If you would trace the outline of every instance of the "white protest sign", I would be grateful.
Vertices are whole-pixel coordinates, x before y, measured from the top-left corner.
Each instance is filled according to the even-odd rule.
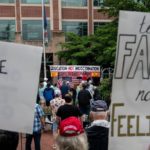
[[[113,81],[112,96],[111,127],[109,141],[109,150],[128,150],[126,149],[133,150],[150,150],[150,13],[132,12],[125,11],[121,11],[119,18],[118,41],[117,49],[116,62],[114,76]]]
[[[42,48],[40,47],[31,46],[11,43],[4,42],[0,42],[0,129],[2,129],[6,130],[27,133],[32,133],[33,129],[34,109],[34,105],[35,105],[38,88],[39,76],[41,64],[42,50]]]

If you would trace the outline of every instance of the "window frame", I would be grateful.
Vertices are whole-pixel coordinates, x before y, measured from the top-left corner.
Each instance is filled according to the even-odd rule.
[[[41,0],[39,0],[39,2],[27,2],[27,1],[30,1],[30,0],[21,0],[21,2],[22,4],[42,4],[42,1]],[[50,0],[45,0],[45,4],[49,4],[50,3]],[[31,0],[31,1],[33,1]]]
[[[82,4],[81,5],[70,5],[71,3],[70,0],[61,0],[61,5],[62,5],[62,7],[87,7],[88,4],[88,0],[80,0]],[[77,3],[76,1],[78,0],[74,0],[74,2],[76,2],[75,4],[79,4],[79,3]],[[63,2],[63,1],[65,1]],[[85,2],[84,2],[85,1]],[[69,2],[70,2],[70,3]],[[68,4],[67,4],[68,3]],[[84,4],[85,3],[85,4]]]
[[[8,20],[0,20],[0,40],[5,41],[14,41],[15,40],[16,26],[16,21],[12,19]],[[6,28],[6,30],[11,30],[9,32],[7,31],[3,31],[3,28]],[[5,37],[8,36],[9,33],[9,37]],[[11,26],[12,27],[9,26],[10,24]],[[6,26],[4,25],[7,24]]]
[[[87,36],[88,34],[88,22],[86,21],[62,21],[62,30],[65,34],[65,38],[67,39],[66,34],[69,33],[74,33],[80,36]],[[81,32],[79,31],[76,32],[76,30],[79,30],[76,28],[80,28],[80,24],[81,24],[82,31]],[[70,30],[66,30],[67,26],[69,26],[67,27],[71,29]],[[68,23],[68,25],[65,25],[65,23]],[[78,24],[79,24],[79,25],[75,25]],[[86,27],[86,32],[85,30]],[[74,28],[76,29],[73,29]],[[72,31],[74,32],[71,32]]]
[[[25,41],[36,41],[34,42],[39,41],[43,41],[43,33],[42,24],[42,20],[38,19],[39,20],[28,20],[24,19],[23,21],[22,19],[22,40]],[[50,26],[50,20],[47,20],[48,25],[47,26],[48,37],[48,41],[50,41],[51,37]],[[33,35],[33,33],[38,34],[39,34],[39,36],[34,38],[35,37],[29,37],[28,32],[29,34],[31,30]],[[24,27],[25,25],[29,25],[30,26],[25,28],[27,29],[24,30]],[[36,29],[35,28],[36,28],[35,25],[38,25],[38,29]],[[32,31],[32,30],[34,27],[35,31],[35,32]],[[31,26],[31,22],[35,22],[32,24]],[[38,32],[39,30],[40,27],[40,32]],[[28,27],[29,28],[29,32],[28,29]],[[38,38],[39,37],[41,38]]]

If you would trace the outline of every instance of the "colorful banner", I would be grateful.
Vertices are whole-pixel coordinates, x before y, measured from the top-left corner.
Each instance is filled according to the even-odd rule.
[[[89,66],[83,65],[85,66],[79,65],[50,65],[50,71],[53,72],[100,72],[100,66]]]

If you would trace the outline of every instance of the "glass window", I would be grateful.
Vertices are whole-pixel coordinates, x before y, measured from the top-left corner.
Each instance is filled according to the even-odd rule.
[[[22,3],[29,4],[41,4],[42,2],[42,0],[22,0]],[[45,3],[49,3],[49,0],[45,0]]]
[[[43,40],[43,36],[42,21],[40,20],[23,20],[22,23],[22,36],[23,40],[30,40],[28,41],[32,40],[30,41],[34,40],[41,41]],[[47,27],[48,35],[48,39],[50,39],[50,25],[48,20],[48,29]]]
[[[15,38],[15,30],[16,32],[15,21],[13,20],[0,20],[0,40],[13,41]]]
[[[0,0],[0,3],[14,3],[14,0]]]
[[[97,7],[103,6],[104,0],[94,0],[93,3],[94,6]]]
[[[67,33],[68,32],[72,32],[81,36],[87,35],[87,22],[69,22],[63,21],[62,24],[62,28],[63,32]]]
[[[95,32],[97,28],[105,25],[107,23],[105,22],[94,22],[94,32]]]
[[[87,0],[62,0],[62,6],[67,6],[80,7],[87,6]]]

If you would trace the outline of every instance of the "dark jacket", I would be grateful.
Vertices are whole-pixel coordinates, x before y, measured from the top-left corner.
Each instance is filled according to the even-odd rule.
[[[80,107],[85,107],[90,105],[90,101],[92,97],[89,91],[85,89],[84,89],[80,91],[78,95],[78,102]]]
[[[108,138],[109,128],[104,127],[100,126],[90,126],[92,127],[88,127],[86,130],[89,144],[89,150],[108,150]]]

